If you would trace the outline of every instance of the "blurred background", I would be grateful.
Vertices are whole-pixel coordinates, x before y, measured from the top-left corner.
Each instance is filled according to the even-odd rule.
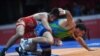
[[[100,0],[0,0],[0,8],[1,6],[0,11],[0,25],[5,24],[15,23],[18,18],[21,17],[33,14],[37,12],[44,11],[45,11],[49,12],[52,8],[57,7],[59,7],[70,10],[72,12],[73,16],[77,16],[90,15],[99,14],[100,12]],[[6,21],[8,22],[5,22]]]
[[[15,32],[15,22],[21,17],[27,16],[38,12],[44,11],[48,12],[53,8],[57,7],[61,7],[61,8],[70,10],[75,20],[77,19],[81,19],[85,22],[84,23],[87,27],[89,32],[87,33],[88,37],[88,39],[99,38],[100,38],[100,33],[99,35],[100,31],[100,0],[0,0],[0,44],[5,44],[8,40]]]

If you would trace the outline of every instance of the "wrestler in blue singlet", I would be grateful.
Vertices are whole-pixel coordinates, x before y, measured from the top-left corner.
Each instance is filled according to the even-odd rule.
[[[70,35],[68,31],[68,30],[65,29],[60,26],[59,23],[60,20],[57,20],[52,22],[51,21],[50,26],[52,29],[53,36],[57,38],[62,38],[70,36]],[[47,31],[43,25],[41,24],[43,23],[39,23],[36,28],[35,30],[38,37],[39,36],[43,36],[43,33]],[[40,44],[40,46],[42,49],[45,48],[50,48],[51,45],[49,44]]]
[[[63,28],[59,25],[59,21],[62,19],[58,20],[57,20],[50,23],[50,26],[52,29],[53,36],[59,38],[63,38],[71,35],[69,34],[68,30],[67,30]],[[42,36],[45,31],[47,31],[44,26],[40,23],[39,23],[35,30],[36,30],[37,37],[38,36]]]

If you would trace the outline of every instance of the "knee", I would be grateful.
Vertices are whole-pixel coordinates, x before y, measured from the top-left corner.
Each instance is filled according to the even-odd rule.
[[[22,38],[24,34],[20,33],[16,33],[16,36],[21,38],[21,36]]]
[[[24,35],[25,31],[25,27],[21,26],[23,25],[18,25],[20,26],[17,26],[16,30],[16,34],[18,37],[22,37]]]
[[[47,33],[46,31],[43,35],[48,43],[53,44],[54,42],[54,41],[53,37],[51,33],[47,31]]]
[[[45,38],[44,37],[45,42],[49,43],[50,45],[54,44],[54,40],[53,39]]]

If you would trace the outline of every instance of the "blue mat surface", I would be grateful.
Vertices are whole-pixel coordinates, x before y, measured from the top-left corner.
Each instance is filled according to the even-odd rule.
[[[76,41],[64,41],[62,46],[61,47],[53,46],[52,45],[52,49],[56,49],[65,48],[80,48],[82,46]],[[91,47],[100,47],[100,39],[93,39],[89,40],[85,40],[88,46]],[[14,45],[6,52],[14,52],[15,51],[15,47],[19,46],[18,45]],[[5,47],[0,45],[0,50],[2,50],[3,47]],[[40,49],[39,45],[38,48]]]

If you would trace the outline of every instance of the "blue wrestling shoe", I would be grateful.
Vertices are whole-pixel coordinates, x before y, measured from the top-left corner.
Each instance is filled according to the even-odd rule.
[[[41,56],[41,51],[32,52],[28,51],[24,51],[22,50],[18,47],[15,48],[16,52],[20,55],[18,56]]]
[[[5,56],[5,52],[0,52],[0,56]]]
[[[5,56],[5,51],[6,53],[7,48],[3,48],[0,53],[0,56]]]
[[[18,47],[15,48],[16,52],[20,55],[18,56],[23,56],[28,55],[27,52],[23,52],[23,51],[18,49],[20,48]]]

